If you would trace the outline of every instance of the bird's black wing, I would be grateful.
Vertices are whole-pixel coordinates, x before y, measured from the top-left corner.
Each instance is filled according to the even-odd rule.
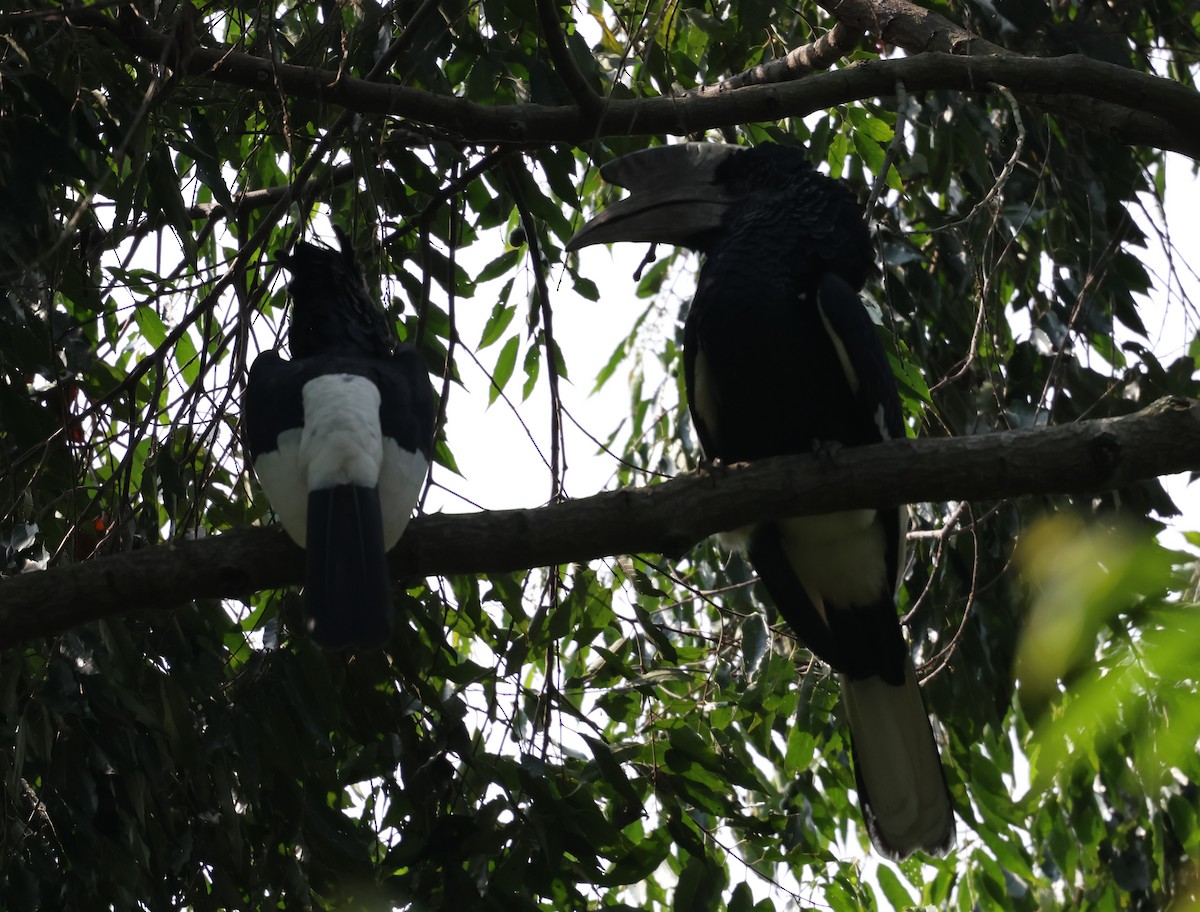
[[[854,390],[857,416],[853,439],[841,442],[864,444],[905,437],[904,422],[893,371],[878,337],[877,330],[858,295],[836,275],[826,274],[819,283],[817,302],[823,325],[840,356],[844,353],[847,363],[842,366]],[[898,586],[905,559],[905,518],[898,507],[880,509],[877,514],[884,533],[883,556],[886,562],[887,589],[877,602],[862,606],[842,606],[844,610],[832,612],[830,621],[836,641],[855,644],[853,652],[845,657],[841,669],[853,679],[877,675],[892,684],[900,684],[904,678],[908,653],[895,612],[893,593]]]
[[[299,443],[304,424],[303,391],[305,372],[295,362],[283,361],[275,350],[261,353],[251,367],[244,396],[241,431],[248,462],[252,465],[273,509],[289,535],[303,547],[306,537],[308,487],[299,460]]]

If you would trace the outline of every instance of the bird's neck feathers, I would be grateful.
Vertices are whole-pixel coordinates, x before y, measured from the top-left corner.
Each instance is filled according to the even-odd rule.
[[[300,243],[284,263],[294,276],[289,288],[294,306],[288,344],[294,359],[329,353],[388,356],[395,346],[393,330],[385,314],[372,300],[348,245],[340,252]]]
[[[392,352],[394,345],[384,314],[376,309],[378,319],[363,319],[364,315],[352,311],[346,302],[335,300],[331,306],[323,306],[309,310],[296,303],[289,338],[289,347],[294,358],[329,353],[386,356]],[[369,301],[363,304],[375,308]]]
[[[837,274],[857,291],[864,286],[874,261],[874,251],[858,205],[848,191],[839,184],[812,171],[804,173],[784,192],[770,190],[747,194],[744,204],[733,210],[723,230],[702,247],[706,257],[704,271],[731,283],[750,283],[748,287],[765,288],[768,282],[790,294],[802,292],[826,273]]]

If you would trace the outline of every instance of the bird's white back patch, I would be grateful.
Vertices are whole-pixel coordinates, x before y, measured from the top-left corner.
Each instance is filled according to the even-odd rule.
[[[428,461],[422,453],[402,449],[394,440],[383,438],[379,418],[380,394],[372,382],[358,375],[338,374],[317,377],[303,388],[305,427],[286,430],[277,437],[276,448],[260,455],[255,462],[255,472],[275,512],[290,537],[301,547],[306,546],[309,491],[347,484],[378,488],[383,518],[384,546],[389,550],[397,543],[408,523],[428,469]]]
[[[299,458],[307,478],[306,490],[311,491],[346,484],[374,487],[378,484],[383,456],[382,435],[379,416],[380,393],[371,381],[362,376],[347,374],[328,374],[311,379],[303,388],[304,422]]]

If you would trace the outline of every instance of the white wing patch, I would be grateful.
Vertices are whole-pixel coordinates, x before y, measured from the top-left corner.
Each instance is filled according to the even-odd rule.
[[[384,439],[383,444],[383,460],[378,485],[383,516],[384,550],[390,550],[400,538],[410,519],[413,506],[416,502],[429,467],[428,461],[419,451],[415,452],[402,449],[394,440]]]
[[[797,517],[778,521],[782,546],[794,571],[816,604],[826,602],[846,606],[867,605],[877,600],[881,591],[890,589],[895,581],[888,580],[884,530],[875,510],[863,509],[815,516]]]
[[[875,419],[881,434],[882,440],[886,441],[892,439],[891,434],[887,426],[887,422],[885,417],[883,404],[882,403],[876,408]]]
[[[299,427],[285,431],[279,435],[274,450],[260,454],[255,461],[255,473],[274,511],[290,537],[303,548],[306,542],[308,488],[305,469],[301,466],[299,457],[302,431]]]

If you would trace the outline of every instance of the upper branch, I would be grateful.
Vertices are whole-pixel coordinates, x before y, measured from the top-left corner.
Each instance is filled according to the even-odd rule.
[[[503,572],[638,552],[680,554],[708,534],[771,518],[927,501],[994,499],[1028,494],[1096,491],[1119,487],[1143,478],[1200,468],[1200,402],[1168,398],[1132,416],[1062,426],[949,439],[902,440],[838,451],[832,463],[807,454],[695,473],[647,488],[619,490],[537,509],[418,517],[389,557],[395,575],[410,578],[450,574]],[[297,584],[303,576],[303,554],[278,527],[242,529],[209,538],[171,543],[0,580],[0,649],[32,636],[54,634],[80,623],[135,609],[168,608],[199,598],[243,597],[257,590]]]
[[[841,23],[865,31],[912,54],[936,52],[962,56],[996,55],[1018,60],[1032,60],[990,42],[936,13],[908,0],[819,0],[820,5]],[[1022,94],[1022,101],[1035,104],[1046,111],[1092,128],[1129,144],[1149,145],[1198,157],[1194,151],[1161,143],[1155,139],[1164,128],[1173,129],[1162,120],[1171,116],[1168,112],[1143,109],[1135,103],[1110,99],[1084,89],[1069,89],[1062,93],[1052,82],[1041,88],[1030,85]]]
[[[197,48],[179,62],[188,75],[269,91],[274,87],[288,95],[333,103],[358,112],[399,115],[441,128],[469,141],[534,143],[555,142],[582,144],[600,135],[686,135],[714,128],[794,117],[864,98],[894,95],[899,82],[910,92],[941,90],[989,92],[993,84],[1003,85],[1018,97],[1045,105],[1050,97],[1073,96],[1063,107],[1069,115],[1075,95],[1107,103],[1108,116],[1086,120],[1088,126],[1123,142],[1173,150],[1200,160],[1200,133],[1191,126],[1200,121],[1200,93],[1173,81],[1076,55],[1045,59],[1019,57],[1011,54],[964,57],[926,52],[908,59],[868,61],[792,82],[755,86],[700,96],[606,100],[597,114],[573,105],[485,105],[402,86],[386,85],[311,68],[280,63],[227,49]],[[73,25],[111,29],[137,55],[159,61],[172,40],[129,16],[119,25],[102,13],[76,9],[69,14]]]

